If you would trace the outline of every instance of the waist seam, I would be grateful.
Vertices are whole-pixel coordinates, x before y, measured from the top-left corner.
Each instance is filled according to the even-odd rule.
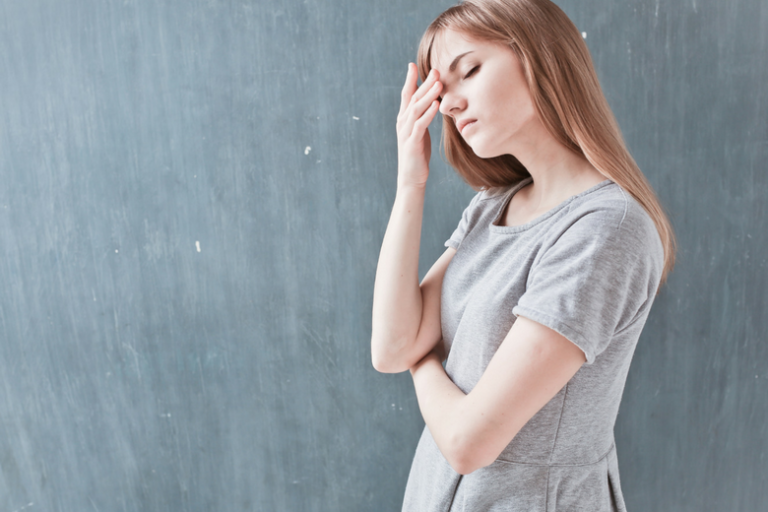
[[[577,464],[540,463],[522,462],[505,460],[500,458],[495,460],[494,463],[497,463],[513,465],[534,466],[541,467],[582,467],[595,465],[603,461],[611,452],[615,447],[615,442],[612,442],[608,450],[596,460],[592,462]]]

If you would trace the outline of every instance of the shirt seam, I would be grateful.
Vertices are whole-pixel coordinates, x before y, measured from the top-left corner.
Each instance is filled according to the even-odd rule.
[[[551,464],[555,449],[559,432],[561,425],[565,403],[566,401],[568,390],[570,383],[570,379],[566,384],[561,405],[557,426],[554,437],[552,443],[548,464]]]
[[[612,442],[608,450],[595,461],[587,463],[575,464],[539,463],[520,462],[504,460],[499,458],[494,462],[511,465],[517,465],[539,467],[546,467],[550,468],[559,467],[583,467],[595,465],[601,463],[611,452],[614,448],[616,442]]]
[[[448,508],[448,510],[452,509],[458,490],[458,488],[462,481],[463,477],[463,475],[459,475],[459,477],[454,487],[450,502]]]
[[[620,228],[622,226],[623,222],[626,217],[627,214],[629,201],[623,189],[619,186],[619,190],[621,193],[623,197],[625,202],[624,207],[624,211],[621,219],[618,224],[616,229]]]

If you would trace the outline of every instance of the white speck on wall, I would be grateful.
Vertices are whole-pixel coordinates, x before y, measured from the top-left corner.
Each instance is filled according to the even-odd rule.
[[[585,39],[587,38],[587,34],[586,32],[582,32],[581,34],[584,40]]]
[[[359,120],[360,118],[356,116],[352,116],[352,119],[355,120]]]
[[[311,150],[311,147],[309,146],[307,146],[304,151],[304,154],[307,155],[308,155]]]
[[[195,243],[196,249],[198,253],[201,252],[200,243],[201,242],[197,241]]]
[[[316,162],[317,163],[321,163],[321,160],[318,159]]]
[[[118,253],[120,251],[117,249],[115,249],[115,253]]]

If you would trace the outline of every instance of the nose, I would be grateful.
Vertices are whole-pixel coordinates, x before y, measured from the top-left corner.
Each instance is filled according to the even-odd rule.
[[[444,87],[439,108],[440,112],[445,115],[454,116],[459,112],[466,108],[466,100],[459,95],[452,92],[447,92]]]

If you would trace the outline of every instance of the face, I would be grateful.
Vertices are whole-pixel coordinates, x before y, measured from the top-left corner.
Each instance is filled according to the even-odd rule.
[[[533,103],[521,63],[511,48],[498,43],[480,40],[468,35],[448,29],[437,36],[431,64],[439,73],[439,79],[443,86],[441,94],[440,113],[452,117],[461,135],[478,157],[489,158],[505,154],[514,154],[514,149],[531,125],[538,122]]]

